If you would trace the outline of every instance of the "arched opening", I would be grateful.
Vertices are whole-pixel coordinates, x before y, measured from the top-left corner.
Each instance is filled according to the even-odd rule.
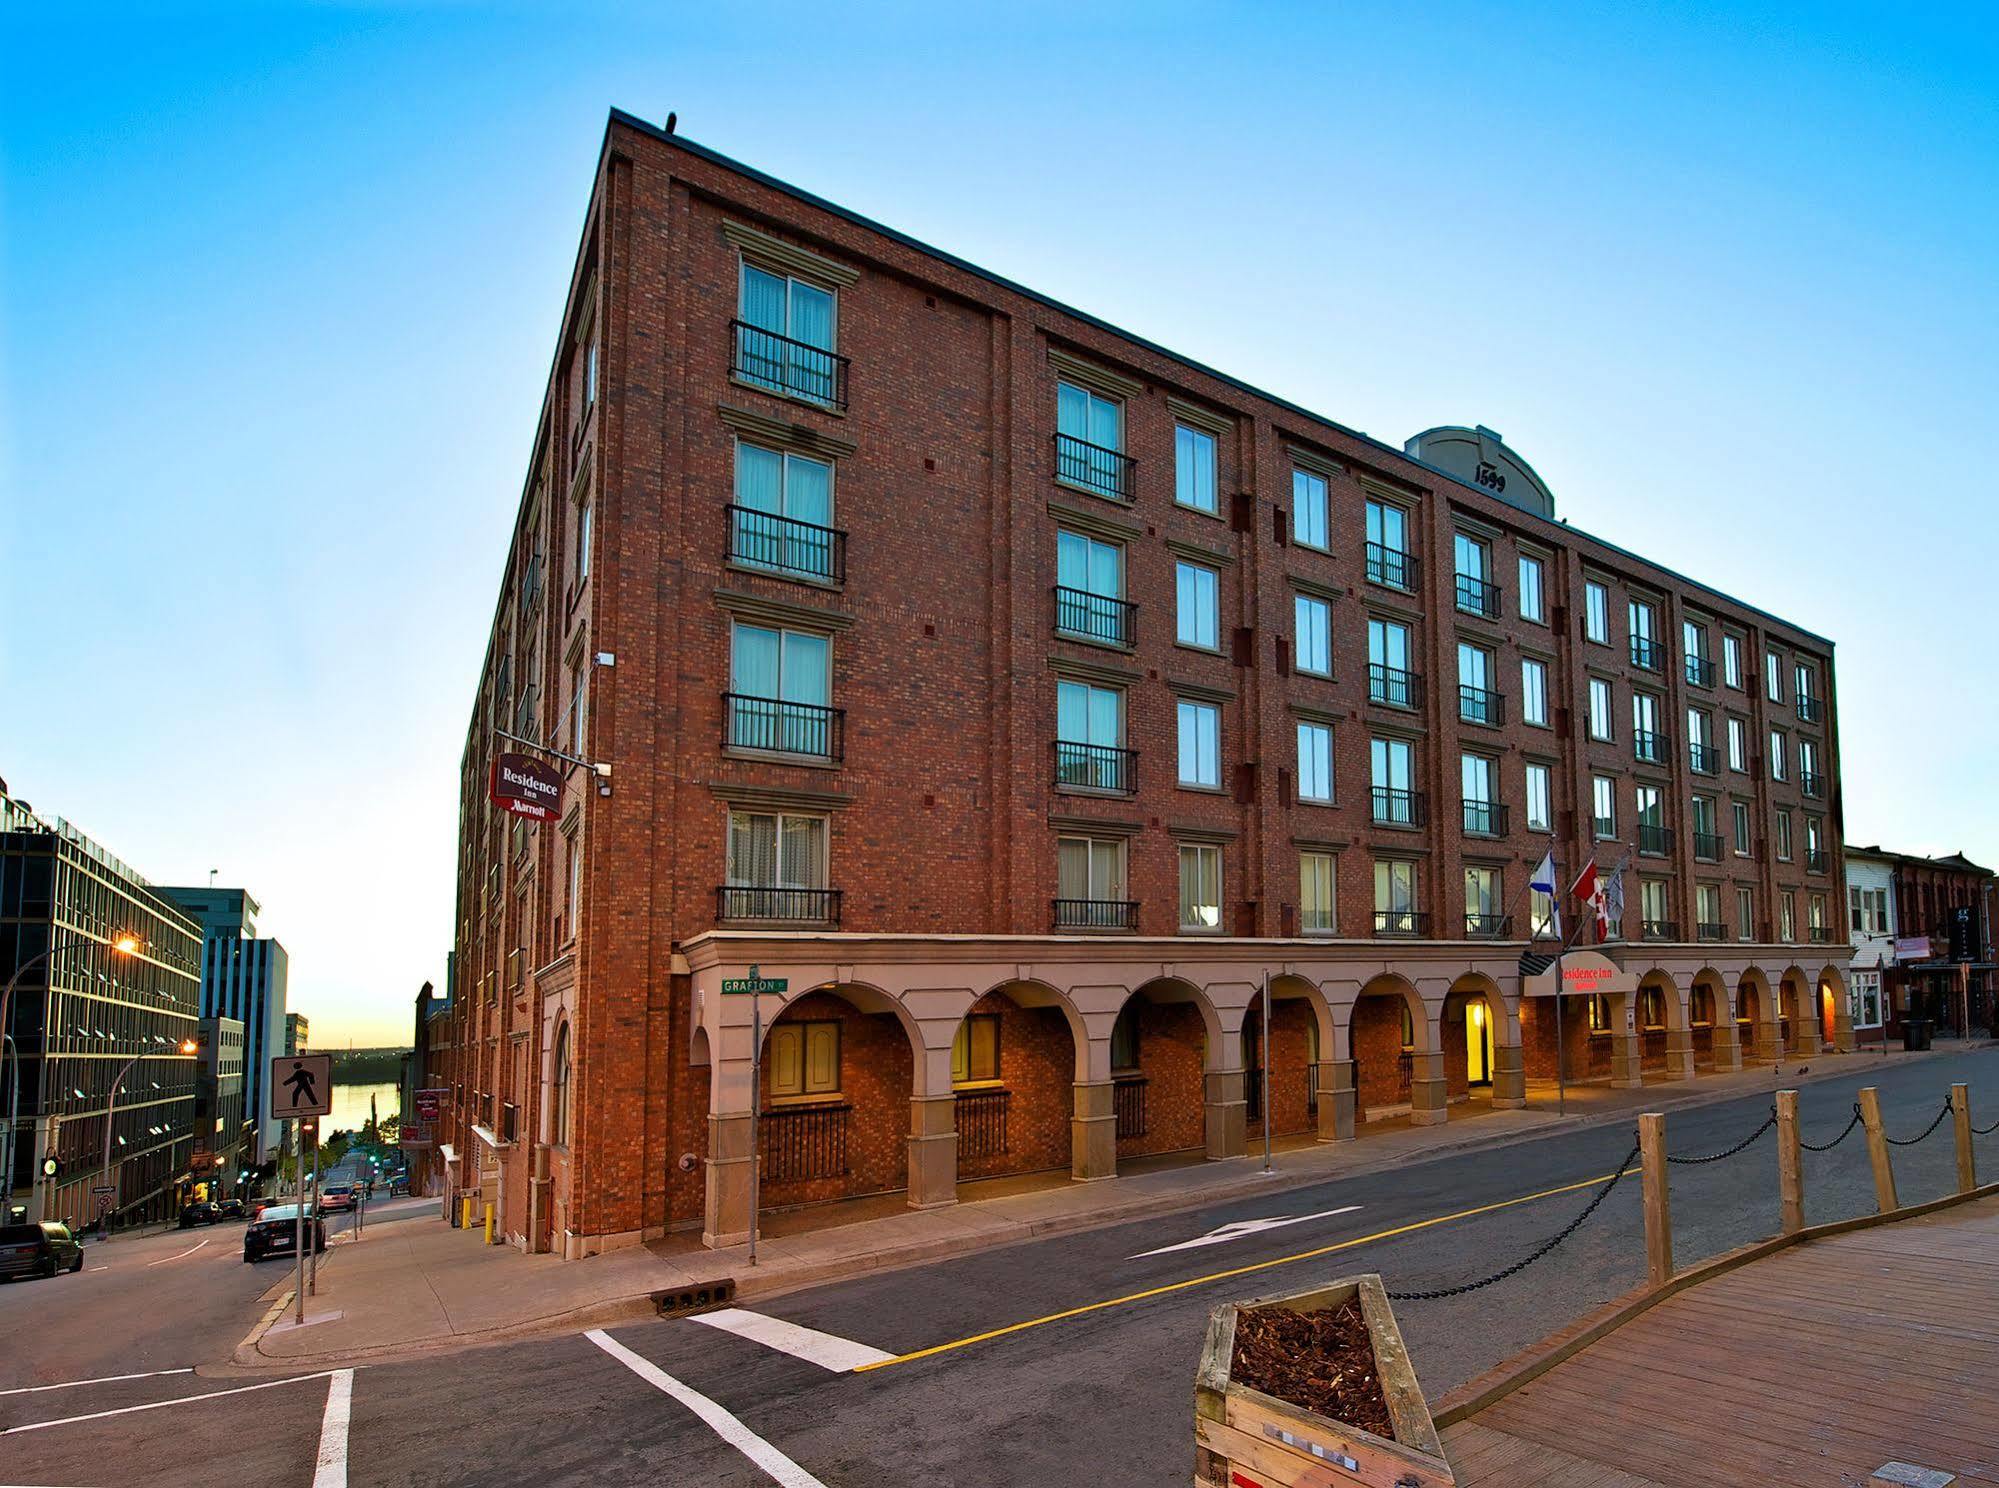
[[[1759,1032],[1765,1020],[1765,996],[1767,989],[1759,974],[1753,971],[1744,973],[1738,984],[1735,1021],[1740,1049],[1745,1062],[1769,1062],[1771,1054]]]
[[[1809,1051],[1809,1042],[1804,1003],[1804,975],[1797,967],[1788,968],[1780,979],[1777,1004],[1780,1048],[1787,1055],[1800,1055]]]
[[[1056,992],[1037,983],[1012,982],[989,991],[971,1006],[958,1028],[952,1047],[951,1077],[957,1136],[957,1176],[960,1181],[1069,1168],[1077,1049],[1071,1012]]]
[[[570,1145],[570,1129],[571,1055],[569,1023],[565,1020],[558,1028],[551,1056],[550,1091],[547,1141],[554,1146],[565,1149]]]
[[[1126,999],[1112,1030],[1110,1054],[1118,1160],[1204,1148],[1206,1137],[1205,1080],[1210,1016],[1198,988],[1176,979],[1159,979],[1141,986]]]
[[[766,1032],[761,1061],[758,1147],[761,1160],[760,1209],[777,1210],[905,1189],[908,1184],[908,1138],[914,1074],[913,1031],[898,1003],[872,988],[842,984],[809,991],[787,1003]]]
[[[1427,1052],[1429,1034],[1427,1015],[1412,985],[1393,975],[1375,978],[1363,988],[1349,1015],[1349,1046],[1353,1067],[1357,1124],[1386,1121],[1412,1114],[1413,1084],[1417,1054]]]
[[[1266,1094],[1271,1101],[1270,1128],[1273,1138],[1318,1133],[1318,1068],[1322,1056],[1319,994],[1313,985],[1297,977],[1274,977],[1270,984],[1272,1013],[1269,1041],[1269,1073],[1265,1075],[1261,997],[1251,1002],[1245,1015],[1242,1036],[1248,1142],[1253,1148],[1261,1139]]]
[[[1718,1015],[1726,999],[1714,972],[1704,971],[1697,975],[1689,992],[1689,1023],[1695,1068],[1712,1070],[1716,1067],[1715,1034]]]
[[[1496,1049],[1504,1034],[1505,1010],[1497,989],[1481,976],[1460,977],[1447,996],[1440,1016],[1440,1045],[1443,1052],[1447,1094],[1450,1101],[1490,1100],[1496,1071]]]

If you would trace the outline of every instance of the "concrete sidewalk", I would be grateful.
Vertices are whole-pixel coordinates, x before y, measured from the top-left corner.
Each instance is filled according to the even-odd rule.
[[[1566,1117],[1555,1111],[1554,1090],[1532,1089],[1528,1108],[1497,1112],[1479,1103],[1455,1106],[1448,1124],[1422,1127],[1393,1121],[1353,1142],[1292,1146],[1275,1154],[1273,1175],[1261,1174],[1260,1151],[1243,1159],[1165,1167],[1097,1183],[1065,1183],[939,1209],[887,1213],[857,1205],[849,1223],[830,1205],[825,1226],[764,1238],[751,1268],[745,1246],[711,1251],[685,1235],[572,1262],[484,1244],[480,1231],[451,1228],[442,1218],[416,1217],[370,1227],[357,1241],[340,1237],[321,1264],[317,1295],[308,1299],[306,1327],[292,1327],[289,1278],[272,1289],[270,1309],[235,1353],[238,1365],[300,1367],[473,1346],[541,1332],[568,1331],[656,1314],[655,1297],[732,1284],[738,1298],[771,1294],[829,1280],[1293,1188],[1567,1131],[1632,1120],[1637,1112],[1716,1103],[1759,1091],[1857,1074],[1979,1046],[1951,1043],[1926,1053],[1818,1055],[1777,1072],[1768,1066],[1624,1091],[1600,1085],[1570,1088]]]

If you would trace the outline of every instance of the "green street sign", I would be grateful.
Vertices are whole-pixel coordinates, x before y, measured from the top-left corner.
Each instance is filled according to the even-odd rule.
[[[788,978],[766,978],[761,976],[759,966],[753,965],[749,970],[750,974],[747,978],[723,979],[721,989],[722,995],[783,995],[788,989]]]

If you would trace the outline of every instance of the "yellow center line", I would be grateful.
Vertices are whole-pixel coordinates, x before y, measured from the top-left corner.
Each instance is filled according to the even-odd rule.
[[[1273,1258],[1071,1308],[856,1367],[852,1372],[862,1373],[923,1359],[1008,1335],[1112,1308],[1326,1255],[1587,1188],[1604,1182],[1614,1175],[1606,1174],[1444,1215],[1437,1216],[1282,1257]],[[1633,1169],[1621,1169],[1619,1176]]]

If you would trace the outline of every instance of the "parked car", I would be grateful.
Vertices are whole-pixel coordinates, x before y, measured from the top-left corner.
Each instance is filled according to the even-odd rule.
[[[388,1192],[391,1197],[408,1195],[410,1191],[408,1176],[397,1174],[390,1179]]]
[[[338,1184],[323,1188],[321,1195],[321,1208],[324,1213],[334,1213],[349,1212],[357,1207],[356,1189],[352,1184]]]
[[[247,1214],[243,1200],[238,1197],[230,1196],[222,1199],[216,1205],[219,1215],[223,1218],[243,1218]]]
[[[0,1225],[0,1279],[11,1280],[20,1276],[53,1276],[62,1271],[74,1273],[83,1269],[83,1252],[81,1244],[65,1224],[57,1222]]]
[[[299,1206],[294,1203],[268,1206],[245,1230],[243,1259],[248,1264],[273,1255],[296,1255],[296,1240],[299,1222]],[[325,1253],[327,1242],[323,1217],[307,1206],[305,1229],[317,1253]]]
[[[207,1201],[197,1201],[186,1206],[179,1212],[178,1227],[182,1229],[189,1229],[199,1225],[216,1223],[221,1218],[217,1205]]]

